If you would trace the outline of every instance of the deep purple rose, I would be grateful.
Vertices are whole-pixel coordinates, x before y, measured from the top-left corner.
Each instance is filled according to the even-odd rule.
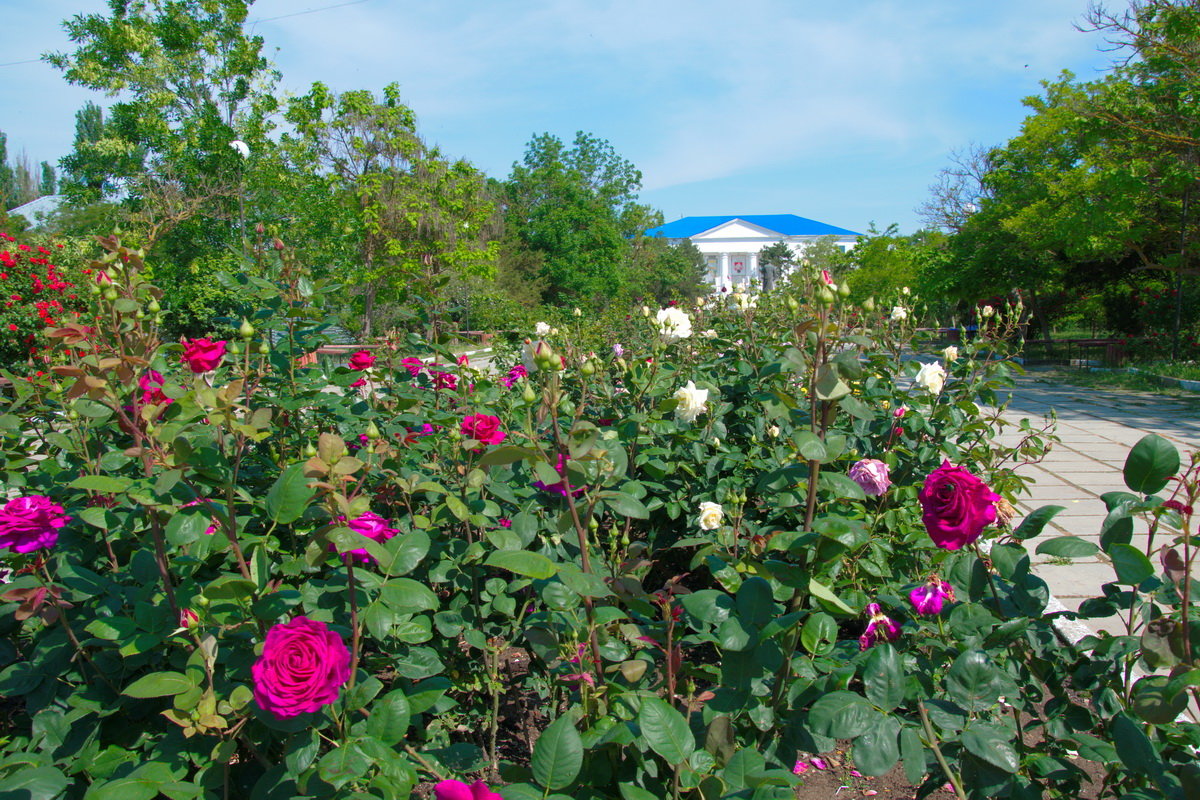
[[[868,623],[864,632],[859,638],[860,650],[864,651],[878,643],[894,641],[900,636],[900,627],[884,613],[879,603],[869,603],[865,610],[869,617]]]
[[[874,496],[881,496],[886,493],[890,485],[889,468],[887,464],[877,459],[861,459],[850,468],[848,475],[854,482],[860,486],[867,495]]]
[[[964,468],[951,465],[947,460],[928,476],[919,494],[919,498],[923,511],[923,521],[933,542],[942,549],[957,550],[976,542],[985,527],[996,520],[996,502],[1002,498],[993,492],[977,477]]]
[[[45,496],[32,495],[12,499],[0,509],[0,548],[6,547],[16,553],[26,553],[41,549],[49,549],[57,542],[59,529],[66,525],[71,518],[63,514],[64,509]]]
[[[317,710],[335,701],[351,674],[351,655],[342,638],[321,622],[300,616],[290,622],[276,625],[268,631],[261,655],[252,668],[255,699],[260,708],[281,720]]]

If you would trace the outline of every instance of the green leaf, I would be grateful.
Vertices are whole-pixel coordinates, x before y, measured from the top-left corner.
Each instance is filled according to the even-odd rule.
[[[1061,536],[1040,543],[1035,552],[1040,555],[1047,555],[1055,557],[1072,558],[1079,558],[1092,556],[1100,551],[1099,546],[1092,542],[1076,536]]]
[[[851,393],[851,388],[839,378],[835,370],[828,364],[823,364],[818,367],[816,375],[815,388],[816,397],[821,400],[835,401]]]
[[[488,556],[484,563],[489,566],[500,568],[517,574],[536,579],[547,579],[554,576],[557,571],[556,565],[545,555],[528,551],[495,551]]]
[[[624,492],[612,491],[599,492],[599,497],[605,500],[610,507],[618,514],[627,517],[638,519],[649,519],[649,510],[641,501]]]
[[[926,774],[926,763],[925,750],[917,730],[911,727],[905,727],[900,732],[899,741],[905,776],[910,783],[915,785],[920,783]]]
[[[854,611],[831,590],[815,579],[810,578],[809,585],[809,592],[814,596],[846,614],[853,615]]]
[[[801,642],[805,650],[814,655],[822,655],[831,652],[836,643],[838,629],[837,624],[832,616],[824,612],[815,612],[807,618],[801,631]]]
[[[50,766],[24,767],[0,780],[0,797],[9,798],[30,798],[30,800],[50,800],[59,796],[67,787],[69,779],[59,770]]]
[[[894,647],[889,643],[883,643],[873,647],[863,670],[863,679],[866,698],[884,711],[891,711],[903,702],[905,694],[905,678],[900,658]]]
[[[1188,702],[1187,694],[1180,691],[1172,692],[1171,679],[1165,675],[1142,676],[1133,687],[1133,700],[1131,708],[1134,713],[1143,720],[1158,725],[1169,725],[1186,709]]]
[[[1066,508],[1058,505],[1047,505],[1038,508],[1027,516],[1025,518],[1013,533],[1014,538],[1022,541],[1038,536],[1049,522],[1059,513]]]
[[[967,729],[962,735],[962,741],[967,750],[979,758],[1009,773],[1016,773],[1020,765],[1020,759],[1011,737],[1003,733],[995,727],[977,723]]]
[[[304,474],[305,466],[301,464],[293,464],[283,470],[279,477],[267,492],[265,506],[268,517],[275,522],[281,524],[289,524],[297,520],[304,512],[315,490],[308,486],[308,479]]]
[[[827,455],[825,444],[817,435],[810,431],[800,429],[793,434],[792,438],[802,458],[812,461],[822,461]]]
[[[351,781],[364,775],[371,765],[371,760],[352,742],[342,744],[322,757],[317,765],[317,770],[320,777],[335,787],[340,787]]]
[[[366,727],[367,733],[388,747],[393,747],[403,739],[410,723],[411,712],[409,703],[403,691],[395,690],[372,703]]]
[[[1154,568],[1145,554],[1130,544],[1118,543],[1112,545],[1108,551],[1113,563],[1118,583],[1137,586],[1154,574]]]
[[[1111,724],[1112,738],[1120,761],[1130,770],[1139,774],[1155,776],[1163,771],[1163,762],[1154,745],[1139,725],[1122,712],[1115,715]]]
[[[123,690],[122,694],[136,698],[151,698],[177,695],[194,688],[193,682],[181,673],[169,671],[163,671],[144,676],[135,681]]]
[[[994,705],[1005,691],[1007,684],[1003,675],[983,650],[967,650],[956,658],[946,677],[947,693],[951,699],[969,711],[979,711]]]
[[[680,712],[657,697],[643,698],[638,715],[638,723],[642,734],[651,748],[673,766],[679,765],[687,760],[695,749],[695,740],[686,720]]]
[[[537,451],[528,448],[515,446],[500,446],[485,453],[477,463],[481,466],[503,465],[513,463],[537,455]]]
[[[862,696],[848,691],[835,691],[826,694],[817,699],[810,708],[808,720],[813,731],[821,735],[837,739],[852,739],[868,731],[876,724],[879,714]]]
[[[900,758],[899,736],[900,732],[900,723],[891,715],[880,715],[872,728],[855,739],[852,753],[855,767],[867,776],[879,776],[888,772]]]
[[[1125,462],[1123,474],[1125,483],[1132,491],[1147,495],[1157,492],[1167,485],[1168,479],[1177,473],[1180,467],[1180,456],[1175,446],[1158,434],[1148,434],[1133,446]]]
[[[380,591],[380,601],[397,613],[416,613],[437,610],[440,604],[434,592],[425,585],[417,581],[407,578],[394,578],[384,583]]]
[[[89,490],[105,494],[119,494],[129,490],[133,482],[131,478],[100,475],[85,475],[72,480],[67,487]]]
[[[565,715],[559,717],[544,730],[538,738],[533,750],[531,763],[534,779],[547,790],[556,790],[568,787],[575,781],[582,767],[583,757],[583,743],[570,716]]]

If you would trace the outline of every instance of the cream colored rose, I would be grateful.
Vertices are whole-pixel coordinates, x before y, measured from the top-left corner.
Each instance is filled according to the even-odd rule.
[[[723,521],[723,507],[719,504],[706,501],[700,503],[699,526],[702,530],[714,530],[720,527]]]
[[[717,332],[713,329],[708,329],[700,333],[703,338],[713,339],[717,337]]]
[[[535,333],[539,338],[550,335],[551,331],[551,326],[545,322],[538,322],[535,326]]]
[[[990,305],[984,305],[980,311],[981,316],[986,319],[995,316],[995,309]]]
[[[767,434],[772,438],[777,438],[780,434],[780,427],[776,425],[772,425],[767,428]]]
[[[914,378],[914,382],[928,390],[931,394],[936,395],[940,394],[943,388],[946,376],[945,369],[938,363],[923,364]]]
[[[944,360],[948,363],[955,361],[959,355],[959,351],[957,347],[953,345],[945,347],[942,353]]]
[[[692,327],[691,320],[685,312],[675,307],[667,307],[659,310],[656,315],[656,324],[659,332],[664,341],[671,342],[690,337],[692,333]]]
[[[686,385],[678,390],[673,396],[678,402],[675,411],[677,418],[684,422],[691,423],[701,414],[707,410],[708,390],[697,389],[693,381],[689,381]]]
[[[899,305],[892,308],[890,319],[895,322],[902,322],[908,318],[908,310],[904,307]]]

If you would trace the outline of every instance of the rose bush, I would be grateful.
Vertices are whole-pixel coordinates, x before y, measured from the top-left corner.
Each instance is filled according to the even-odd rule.
[[[808,296],[789,284],[746,305],[715,298],[684,313],[711,337],[664,338],[655,313],[593,321],[564,316],[529,353],[539,370],[514,376],[524,336],[493,351],[494,372],[459,364],[457,355],[412,335],[381,343],[367,385],[361,370],[301,361],[324,341],[326,285],[294,268],[218,278],[226,288],[260,307],[216,369],[197,377],[159,337],[138,253],[114,242],[100,265],[117,299],[99,298],[105,324],[92,333],[70,325],[52,331],[56,372],[13,383],[13,401],[0,416],[8,495],[46,498],[71,519],[50,549],[0,555],[14,573],[0,600],[0,693],[14,700],[0,736],[0,793],[44,786],[46,796],[410,797],[420,784],[524,798],[579,794],[594,798],[793,796],[796,760],[849,744],[855,769],[876,776],[899,764],[928,793],[950,781],[961,796],[1078,797],[1080,757],[1096,762],[1122,790],[1175,792],[1186,775],[1189,730],[1158,722],[1182,690],[1123,685],[1124,669],[1092,669],[1055,636],[1024,542],[1040,535],[1054,509],[984,525],[990,553],[939,547],[923,526],[923,486],[944,461],[965,466],[999,496],[1016,499],[1024,483],[1016,468],[1045,454],[1046,432],[1023,428],[1014,445],[999,445],[1000,410],[981,406],[1002,393],[1008,371],[1000,323],[960,350],[940,394],[913,386],[900,354],[914,344],[865,302]],[[1155,585],[1118,524],[1104,538],[1125,583],[1085,612],[1183,601],[1184,571],[1171,559],[1166,583]],[[1116,521],[1140,512],[1183,525],[1182,513],[1153,499],[1172,471],[1153,448],[1132,460],[1130,497],[1112,498]],[[463,419],[485,410],[501,422],[503,441],[464,449]],[[848,473],[865,456],[887,464],[890,487],[873,498]],[[1154,752],[1161,771],[1127,769],[1110,743],[1120,737],[1122,754]],[[912,595],[936,571],[956,595],[918,594],[926,616]],[[688,400],[696,416],[680,425],[681,385],[713,387]],[[956,499],[931,488],[941,524],[952,524]],[[1117,653],[1150,651],[1132,632]],[[1051,551],[1079,553],[1079,543],[1049,539]]]

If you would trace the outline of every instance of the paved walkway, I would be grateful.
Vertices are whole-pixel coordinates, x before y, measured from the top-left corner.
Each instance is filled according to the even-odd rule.
[[[1185,464],[1192,450],[1200,449],[1200,397],[1175,398],[1128,391],[1095,389],[1052,383],[1033,372],[1019,379],[1006,416],[1014,422],[1026,417],[1039,426],[1053,410],[1058,419],[1057,434],[1062,440],[1041,463],[1024,467],[1019,472],[1034,479],[1030,494],[1017,504],[1021,516],[1045,504],[1066,506],[1039,537],[1026,543],[1038,575],[1048,582],[1052,594],[1068,609],[1075,610],[1084,599],[1102,595],[1101,584],[1114,580],[1114,570],[1103,554],[1066,563],[1033,553],[1040,541],[1069,533],[1098,543],[1101,526],[1107,512],[1100,495],[1110,491],[1127,491],[1122,478],[1123,465],[1130,448],[1147,433],[1157,433],[1176,445]],[[1124,633],[1124,625],[1117,617],[1086,621],[1091,629]],[[1136,521],[1133,545],[1146,547],[1146,524]],[[1010,431],[1000,441],[1013,443],[1017,435]],[[1160,532],[1155,544],[1167,540]]]

